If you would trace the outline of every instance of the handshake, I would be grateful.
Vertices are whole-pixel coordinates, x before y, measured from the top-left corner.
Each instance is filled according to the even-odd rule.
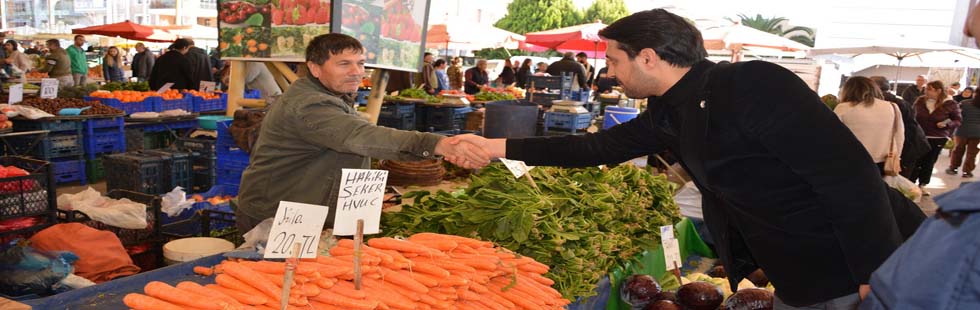
[[[435,153],[443,156],[448,161],[460,167],[468,169],[474,169],[481,168],[489,164],[492,159],[498,158],[502,158],[506,156],[506,139],[487,139],[476,135],[468,134],[466,135],[459,135],[441,140],[436,146]]]

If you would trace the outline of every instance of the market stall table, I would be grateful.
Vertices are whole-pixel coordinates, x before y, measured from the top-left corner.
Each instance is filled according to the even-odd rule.
[[[33,140],[27,148],[24,148],[25,152],[30,152],[46,138],[50,132],[49,130],[41,130],[18,132],[11,132],[12,128],[0,132],[0,140],[2,140],[5,146],[6,151],[8,155],[17,156],[23,156],[26,154],[18,154],[14,145],[9,142],[7,138],[17,137],[34,136]]]

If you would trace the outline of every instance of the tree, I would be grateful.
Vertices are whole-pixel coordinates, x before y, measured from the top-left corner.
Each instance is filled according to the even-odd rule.
[[[815,31],[811,28],[799,26],[794,27],[784,30],[783,26],[788,19],[781,17],[765,17],[760,14],[756,14],[753,18],[744,14],[737,14],[740,20],[742,25],[766,32],[781,36],[808,46],[814,46]]]
[[[515,0],[508,5],[508,13],[500,20],[495,25],[496,27],[519,34],[553,29],[576,25],[581,23],[582,19],[582,12],[576,8],[572,0]]]
[[[584,22],[591,22],[600,21],[606,24],[609,24],[621,18],[628,16],[630,13],[624,1],[622,0],[600,0],[595,2],[584,12]]]

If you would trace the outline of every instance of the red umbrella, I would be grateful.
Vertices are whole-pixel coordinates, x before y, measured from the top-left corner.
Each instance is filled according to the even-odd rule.
[[[100,35],[112,37],[118,37],[140,41],[165,42],[173,41],[174,37],[162,36],[158,33],[155,35],[153,28],[133,23],[127,20],[123,22],[111,24],[72,29],[72,33],[77,34]]]
[[[549,48],[561,51],[597,51],[606,49],[606,43],[597,33],[608,25],[597,22],[538,32],[527,33],[525,42],[532,45]]]

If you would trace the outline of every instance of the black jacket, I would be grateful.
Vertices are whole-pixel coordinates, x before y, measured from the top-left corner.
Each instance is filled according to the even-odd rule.
[[[902,93],[902,99],[906,101],[910,107],[916,100],[919,96],[925,95],[924,90],[919,89],[916,85],[911,85],[905,89]]]
[[[187,59],[190,63],[192,80],[188,86],[188,89],[199,89],[200,81],[214,81],[211,69],[211,64],[210,59],[205,50],[198,47],[192,47],[187,54]]]
[[[197,87],[191,87],[193,79],[191,73],[191,65],[186,56],[176,51],[169,51],[158,58],[151,72],[149,80],[149,85],[152,90],[156,90],[168,83],[175,83],[170,89],[197,89]]]
[[[528,80],[532,73],[530,68],[520,67],[522,68],[518,69],[515,75],[516,83],[516,87],[523,88],[527,88]]]
[[[757,267],[762,268],[775,287],[778,297],[790,306],[805,306],[855,293],[859,285],[868,283],[870,275],[900,244],[902,240],[878,169],[866,150],[853,134],[803,81],[793,73],[775,64],[757,61],[738,64],[728,78],[714,78],[712,82],[727,81],[731,87],[702,87],[708,71],[716,65],[702,60],[662,97],[649,99],[650,108],[634,120],[596,134],[507,140],[507,158],[526,161],[530,165],[589,166],[620,163],[635,158],[668,150],[677,156],[702,193],[704,218],[733,287]]]
[[[906,172],[911,172],[914,164],[924,155],[929,152],[930,148],[924,132],[917,122],[911,105],[883,89],[884,99],[894,103],[899,107],[904,125],[905,138],[903,146],[903,150],[900,158],[902,170]]]
[[[546,72],[553,76],[560,76],[564,72],[570,72],[574,74],[578,81],[579,86],[582,88],[586,88],[589,79],[584,67],[573,59],[567,58],[563,58],[549,66]]]

